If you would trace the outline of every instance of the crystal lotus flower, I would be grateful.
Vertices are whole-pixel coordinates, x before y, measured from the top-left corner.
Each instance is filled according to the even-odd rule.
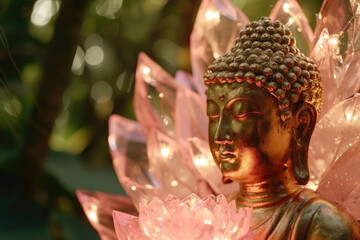
[[[116,233],[119,239],[140,240],[145,240],[149,239],[156,240],[181,240],[185,239],[190,240],[243,240],[252,239],[252,234],[250,227],[252,208],[242,208],[236,211],[236,205],[234,200],[228,203],[223,195],[214,196],[210,195],[203,200],[193,193],[182,201],[174,195],[170,193],[164,202],[155,196],[147,206],[140,204],[140,213],[138,218],[121,212],[114,211],[113,215]]]
[[[193,76],[180,70],[172,77],[143,53],[139,54],[135,86],[134,105],[137,122],[118,116],[111,116],[109,122],[109,143],[115,170],[123,187],[134,202],[134,206],[127,205],[129,209],[136,207],[141,203],[145,205],[155,196],[164,200],[169,193],[173,193],[183,199],[192,192],[202,197],[212,194],[226,194],[239,190],[236,184],[225,185],[222,181],[222,176],[212,159],[207,140],[207,118],[205,112],[205,87],[202,77],[207,67],[216,58],[230,49],[238,33],[249,21],[245,14],[228,0],[202,0],[190,40],[190,51]],[[351,0],[325,0],[317,17],[315,32],[312,31],[305,16],[296,0],[278,0],[270,15],[271,19],[282,21],[295,35],[300,50],[313,58],[322,72],[323,96],[323,108],[309,146],[309,163],[311,178],[307,187],[317,191],[320,195],[341,205],[360,220],[360,201],[359,156],[360,132],[360,95],[354,94],[359,91],[360,81],[360,42],[359,2]],[[109,231],[109,225],[103,225],[103,221],[92,221],[87,206],[91,203],[80,198],[88,217],[103,239],[116,239],[114,232]],[[99,198],[90,202],[99,209],[107,209],[108,218],[112,218],[107,207],[111,201],[115,206],[121,206],[123,202],[115,199],[103,201]],[[97,215],[98,220],[105,215]]]

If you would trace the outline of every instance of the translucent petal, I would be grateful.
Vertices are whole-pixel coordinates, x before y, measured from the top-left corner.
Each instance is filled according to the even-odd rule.
[[[203,82],[203,75],[206,71],[208,66],[218,57],[230,50],[239,32],[249,21],[245,14],[240,11],[237,7],[227,0],[203,0],[199,9],[191,36],[190,41],[190,49],[192,69],[196,84],[198,85],[198,89],[202,89],[199,93],[203,99],[205,96],[205,86]]]
[[[82,190],[78,190],[76,193],[78,198],[89,221],[92,225],[98,232],[102,240],[115,240],[117,239],[114,228],[113,222],[112,211],[116,210],[132,214],[134,215],[137,214],[135,207],[130,199],[126,197],[98,192]]]
[[[338,82],[338,99],[345,99],[351,96],[355,93],[359,91],[360,79],[360,24],[360,14],[359,14],[351,20],[343,34],[340,35],[340,39],[342,43],[343,47],[340,49],[344,52],[340,52],[343,59],[343,63],[341,71],[341,75]]]
[[[186,72],[182,70],[178,70],[175,75],[175,79],[178,83],[180,85],[188,89],[190,89],[196,92],[198,92],[197,87],[195,84],[193,77],[191,74]]]
[[[313,40],[314,38],[314,34],[309,24],[307,19],[302,10],[300,6],[296,0],[278,0],[269,17],[273,20],[277,20],[281,21],[284,25],[290,29],[292,33],[292,35],[296,37],[296,44],[300,51],[306,55],[308,55],[312,47]]]
[[[140,207],[139,221],[142,231],[147,233],[146,235],[150,236],[151,239],[161,239],[161,236],[166,235],[167,231],[164,228],[167,222],[171,221],[171,217],[168,213],[168,211],[165,206],[163,202],[159,199],[155,198],[149,203],[150,204],[146,207],[142,205]]]
[[[196,167],[202,178],[206,180],[210,186],[217,194],[221,193],[223,194],[227,194],[235,192],[239,190],[238,183],[224,184],[222,180],[222,173],[216,165],[211,155],[209,147],[208,142],[202,140],[198,138],[192,138],[188,140],[192,159]]]
[[[355,55],[354,48],[354,18],[352,18],[343,31],[337,34],[330,35],[329,43],[333,56],[334,71],[334,75],[338,90],[337,97],[339,101],[347,98],[353,95],[359,89],[355,88],[358,84],[358,78],[353,78],[353,76],[346,74],[349,69],[351,70],[351,64],[354,64],[354,59]],[[349,74],[353,74],[353,71],[349,71]],[[355,65],[358,63],[355,59]]]
[[[218,196],[210,195],[203,200],[195,194],[191,194],[182,201],[177,197],[173,195],[169,195],[164,202],[155,196],[147,206],[140,204],[139,218],[117,212],[113,213],[116,232],[119,239],[134,239],[136,233],[139,240],[144,239],[142,235],[146,235],[150,239],[156,240],[169,239],[174,239],[178,240],[183,239],[195,240],[220,239],[236,240],[241,239],[251,239],[250,228],[252,209],[248,208],[241,209],[236,213],[236,206],[233,200],[229,205],[223,196]]]
[[[206,105],[204,100],[198,95],[192,91],[182,87],[177,91],[176,102],[176,110],[175,114],[176,124],[176,128],[177,136],[181,139],[185,141],[189,138],[193,137],[197,137],[203,140],[207,139],[208,120],[206,114]]]
[[[109,137],[108,139],[114,167],[120,182],[127,193],[132,199],[137,208],[139,202],[147,203],[155,195],[160,192],[159,185],[149,171],[149,165],[147,157],[146,141],[137,122],[116,115],[112,115],[109,120]]]
[[[131,215],[116,211],[114,211],[113,214],[114,224],[116,232],[116,234],[119,240],[146,240],[148,239],[144,233],[140,229],[138,217],[135,217]]]
[[[319,13],[317,16],[317,23],[315,29],[315,40],[318,40],[323,28],[329,28],[329,34],[339,34],[345,27],[354,15],[355,11],[355,5],[352,4],[356,1],[348,0],[325,0],[323,3]]]
[[[359,205],[355,206],[354,202],[359,201],[360,197],[360,192],[356,189],[360,187],[360,176],[359,172],[360,166],[360,140],[356,145],[352,147],[343,154],[341,156],[330,169],[326,172],[326,176],[322,180],[317,191],[319,195],[323,196],[324,198],[328,199],[337,204],[344,207],[346,205],[352,208],[348,208],[349,213],[360,219],[360,209]]]
[[[344,202],[343,205],[344,208],[350,213],[359,221],[360,221],[360,183],[358,183],[358,186],[352,191]]]
[[[136,117],[141,126],[143,133],[147,136],[151,128],[155,128],[172,136],[175,136],[174,117],[174,112],[176,91],[178,84],[172,76],[171,76],[157,64],[153,61],[144,53],[140,53],[138,57],[138,63],[136,73],[136,77],[134,97],[134,108]]]
[[[190,157],[182,150],[181,146],[174,140],[153,128],[148,136],[148,155],[150,162],[150,172],[155,178],[166,193],[173,193],[180,197],[184,197],[188,195],[192,192],[197,192],[196,180],[194,177],[194,173],[186,166],[181,159]]]
[[[359,21],[359,2],[350,0],[328,0],[324,2],[318,17],[315,32],[315,42],[323,41],[322,36],[324,29],[328,29],[327,43],[328,49],[324,54],[329,54],[331,61],[328,70],[333,71],[332,76],[334,78],[336,86],[337,87],[332,90],[336,92],[333,103],[334,104],[351,96],[358,91],[359,83],[358,71],[355,70],[358,66],[359,57],[357,53],[358,49]]]
[[[311,54],[311,58],[315,61],[319,68],[321,73],[322,78],[323,94],[322,98],[323,104],[321,111],[321,115],[317,117],[320,119],[336,102],[337,86],[334,77],[333,61],[332,60],[333,55],[330,49],[328,28],[324,28],[322,32],[319,40],[314,47]]]
[[[309,162],[311,181],[316,185],[320,182],[326,169],[333,165],[338,158],[347,150],[354,145],[360,140],[360,94],[356,94],[353,98],[340,102],[329,111],[318,123],[312,136],[309,148]]]

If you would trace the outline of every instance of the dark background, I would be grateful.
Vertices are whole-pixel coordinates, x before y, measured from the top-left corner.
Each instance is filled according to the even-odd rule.
[[[112,114],[118,114],[135,120],[132,102],[134,75],[138,53],[142,50],[172,75],[179,69],[191,72],[189,53],[189,39],[200,0],[33,0],[0,0],[0,7],[0,239],[100,239],[87,221],[75,196],[75,189],[87,189],[119,194],[125,194],[119,183],[113,170],[107,144],[108,126],[108,117]],[[232,0],[235,4],[247,14],[250,20],[256,20],[263,16],[268,16],[276,0]],[[314,29],[315,23],[315,15],[321,7],[322,0],[302,0],[300,4]]]

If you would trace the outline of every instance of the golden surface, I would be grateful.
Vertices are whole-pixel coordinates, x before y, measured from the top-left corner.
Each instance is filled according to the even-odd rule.
[[[358,223],[345,211],[321,198],[311,190],[303,189],[299,184],[304,184],[308,181],[309,175],[307,164],[307,154],[310,138],[316,122],[316,110],[310,103],[299,103],[294,106],[292,118],[286,122],[281,121],[280,112],[277,106],[277,100],[265,89],[247,82],[235,83],[210,84],[207,94],[207,113],[209,117],[209,141],[212,154],[217,165],[223,173],[225,181],[230,180],[240,182],[240,193],[228,196],[229,200],[235,199],[238,207],[254,207],[251,228],[254,233],[254,239],[360,239],[360,232]]]

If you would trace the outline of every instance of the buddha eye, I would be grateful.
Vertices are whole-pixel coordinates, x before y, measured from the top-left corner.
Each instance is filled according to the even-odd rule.
[[[236,118],[236,120],[240,121],[244,121],[253,118],[257,118],[263,116],[263,115],[258,109],[258,107],[254,102],[245,100],[239,100],[232,102],[232,104],[230,106],[230,111],[232,116]]]
[[[208,100],[207,103],[207,116],[209,117],[210,121],[215,121],[219,119],[220,114],[220,110],[218,104],[211,100]]]

